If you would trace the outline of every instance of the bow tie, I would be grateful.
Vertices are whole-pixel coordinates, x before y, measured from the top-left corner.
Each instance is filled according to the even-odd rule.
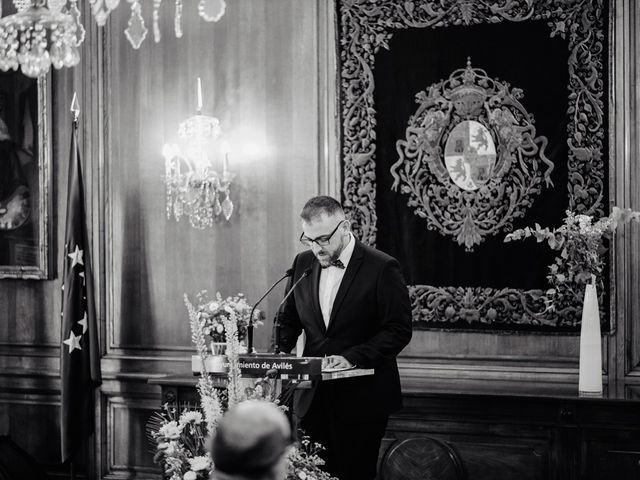
[[[325,267],[321,267],[324,269],[324,268],[328,268],[330,266],[336,267],[341,269],[345,269],[345,266],[342,261],[338,259],[330,263],[331,264]]]

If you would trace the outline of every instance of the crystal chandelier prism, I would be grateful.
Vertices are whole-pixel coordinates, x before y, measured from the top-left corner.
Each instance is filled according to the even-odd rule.
[[[80,20],[80,12],[77,5],[77,0],[14,0],[17,13],[0,18],[0,69],[4,71],[21,69],[24,75],[35,78],[46,74],[52,65],[56,69],[75,66],[81,61],[78,48],[84,39],[85,32]]]
[[[213,159],[208,156],[222,132],[218,118],[202,115],[202,104],[201,83],[198,77],[198,113],[179,124],[178,135],[184,146],[183,150],[176,144],[167,144],[162,148],[165,161],[166,209],[167,218],[174,217],[178,222],[183,215],[189,218],[191,226],[198,229],[210,228],[222,217],[228,221],[233,213],[234,206],[230,198],[230,186],[235,175],[229,171],[228,160],[229,149],[225,142],[219,142],[222,167],[221,173],[215,169]]]
[[[147,37],[148,31],[142,12],[141,0],[129,0],[131,13],[125,33],[127,38],[134,49],[138,49]],[[199,17],[208,22],[216,22],[221,19],[226,9],[226,0],[197,0]],[[99,26],[104,26],[110,13],[120,5],[121,0],[89,0],[94,17]],[[152,23],[154,42],[158,43],[161,39],[161,32],[159,27],[160,11],[162,0],[153,0]],[[176,38],[181,38],[183,34],[182,26],[183,0],[174,0],[174,29]],[[190,4],[195,4],[196,0],[186,0]]]

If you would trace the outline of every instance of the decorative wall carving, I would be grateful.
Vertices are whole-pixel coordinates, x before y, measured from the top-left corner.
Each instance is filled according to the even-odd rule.
[[[377,233],[376,194],[376,107],[374,103],[374,67],[376,55],[381,49],[388,49],[394,30],[413,28],[437,28],[535,20],[547,22],[551,37],[558,36],[567,40],[569,50],[567,67],[569,79],[567,119],[568,169],[567,196],[569,208],[579,213],[602,216],[606,210],[607,173],[605,168],[606,146],[606,129],[603,52],[606,46],[606,27],[603,0],[497,0],[486,2],[455,0],[390,1],[344,0],[338,3],[339,22],[341,135],[341,149],[343,164],[343,203],[353,222],[354,233],[365,243],[375,246]],[[441,287],[413,284],[411,291],[415,321],[431,320],[445,325],[457,322],[492,325],[525,324],[535,329],[539,325],[574,327],[579,323],[576,313],[581,307],[577,304],[564,309],[559,315],[545,312],[542,305],[545,298],[543,290]],[[487,235],[511,230],[510,220],[500,222],[494,219],[486,229],[470,228],[459,213],[449,225],[438,224],[441,213],[426,210],[421,198],[424,188],[431,188],[430,196],[441,200],[440,211],[446,201],[436,184],[414,179],[413,185],[405,183],[412,172],[410,164],[400,162],[393,167],[398,186],[411,196],[410,206],[424,213],[430,227],[452,236],[469,250]],[[542,186],[537,176],[530,190],[524,190],[512,213],[501,216],[502,220],[515,218]],[[419,151],[410,125],[407,131],[408,138],[398,144],[398,150],[407,158]],[[438,113],[428,119],[420,106],[412,121],[439,122]],[[478,197],[482,194],[462,191],[456,205],[464,204],[464,197]],[[427,173],[435,178],[446,173],[437,166]],[[539,160],[544,165],[543,143],[539,143]],[[427,91],[417,102],[428,102],[431,91]],[[538,172],[548,181],[544,172]]]

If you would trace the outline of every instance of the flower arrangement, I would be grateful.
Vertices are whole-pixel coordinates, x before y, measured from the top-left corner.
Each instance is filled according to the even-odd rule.
[[[308,436],[303,436],[298,445],[294,446],[290,451],[288,456],[287,473],[287,480],[332,480],[332,476],[320,468],[324,464],[324,460],[318,455],[323,449],[322,445],[312,442]]]
[[[212,300],[208,298],[207,291],[203,290],[197,294],[197,304],[195,308],[202,326],[204,334],[213,342],[218,343],[223,343],[226,341],[225,328],[225,321],[230,320],[237,325],[238,338],[241,342],[247,337],[247,328],[249,324],[249,317],[252,308],[241,293],[223,299],[220,293],[216,293],[216,297]],[[263,316],[259,310],[255,310],[253,317],[253,326],[261,325]]]
[[[150,422],[152,426],[151,437],[156,444],[156,452],[154,458],[155,463],[163,463],[165,475],[171,480],[190,480],[207,479],[212,466],[211,459],[207,450],[207,429],[201,412],[186,409],[179,415],[175,409],[166,405],[161,413],[156,413]]]
[[[189,315],[193,341],[205,367],[204,358],[210,354],[206,343],[211,336],[211,327],[219,321],[222,326],[228,363],[226,398],[222,398],[206,371],[199,377],[197,389],[200,395],[200,410],[186,408],[180,413],[166,404],[163,411],[154,415],[148,424],[148,435],[155,449],[154,461],[163,466],[165,477],[171,480],[204,480],[209,478],[214,467],[207,449],[211,437],[215,435],[217,425],[225,410],[246,399],[273,400],[272,394],[275,390],[271,384],[272,379],[258,379],[247,388],[243,380],[239,366],[241,328],[243,324],[245,335],[248,322],[237,319],[247,319],[250,311],[243,296],[229,297],[224,301],[218,293],[213,303],[198,296],[198,305],[194,306],[185,294],[185,302]],[[304,436],[297,445],[290,448],[287,454],[287,480],[336,480],[321,469],[325,462],[318,456],[323,447]]]
[[[576,214],[567,210],[567,215],[562,225],[555,229],[543,228],[538,224],[533,227],[525,227],[508,234],[504,240],[506,242],[528,238],[534,238],[539,242],[546,241],[551,249],[561,252],[549,269],[548,280],[552,288],[547,291],[547,308],[552,311],[565,303],[562,299],[568,296],[579,296],[585,291],[582,287],[588,283],[595,281],[601,282],[604,265],[603,255],[606,251],[604,239],[611,239],[617,227],[633,221],[640,222],[640,212],[613,207],[611,214],[596,221],[590,215]]]

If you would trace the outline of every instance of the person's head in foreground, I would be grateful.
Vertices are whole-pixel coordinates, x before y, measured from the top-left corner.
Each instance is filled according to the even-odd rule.
[[[240,403],[226,413],[218,425],[216,433],[212,441],[211,454],[214,465],[213,478],[217,480],[284,480],[286,476],[286,452],[291,440],[291,431],[287,417],[273,404],[265,401],[249,400]]]

